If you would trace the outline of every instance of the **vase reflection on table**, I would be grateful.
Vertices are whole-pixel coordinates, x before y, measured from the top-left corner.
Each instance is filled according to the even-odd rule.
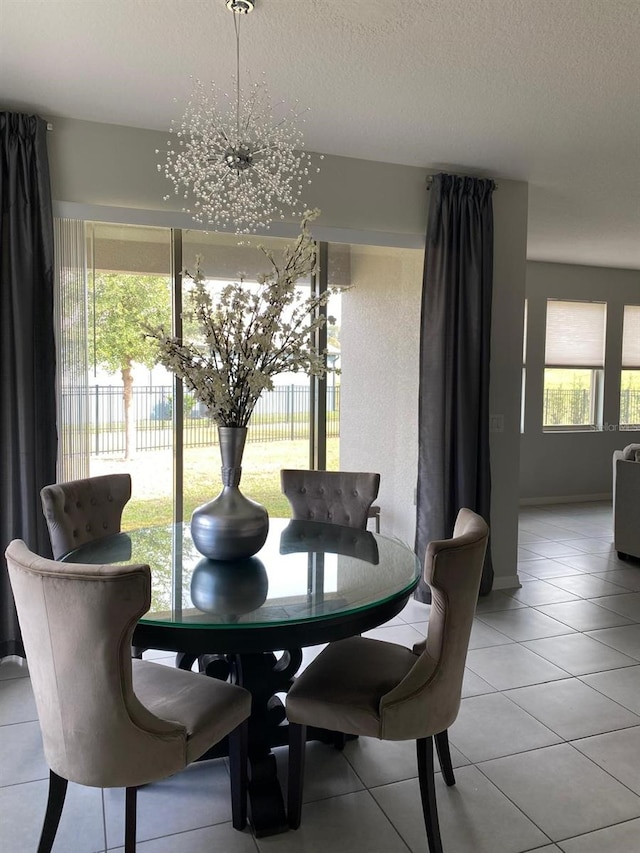
[[[267,572],[263,563],[255,556],[233,562],[204,559],[200,560],[194,569],[191,580],[191,601],[199,610],[220,616],[228,623],[237,622],[242,615],[258,609],[266,600],[269,588]]]
[[[213,560],[237,560],[252,556],[260,550],[266,541],[269,525],[267,510],[260,504],[244,496],[239,488],[242,470],[241,463],[247,432],[247,427],[218,427],[222,465],[221,469],[223,488],[216,498],[196,508],[191,516],[191,533],[194,544],[200,553]]]

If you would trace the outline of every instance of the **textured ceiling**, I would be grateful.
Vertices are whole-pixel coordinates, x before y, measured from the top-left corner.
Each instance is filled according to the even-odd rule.
[[[320,152],[427,167],[446,168],[530,182],[528,255],[533,259],[640,268],[640,0],[258,0],[256,11],[242,20],[243,65],[257,77],[264,71],[273,96],[310,106],[305,125],[306,148]],[[222,0],[0,0],[0,107],[163,130],[180,115],[191,88],[190,75],[231,87],[234,64],[233,20]]]

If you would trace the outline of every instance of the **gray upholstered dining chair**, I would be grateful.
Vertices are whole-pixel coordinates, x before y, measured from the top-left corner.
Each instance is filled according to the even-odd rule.
[[[120,532],[123,509],[131,496],[131,476],[127,473],[98,476],[45,486],[41,491],[42,506],[49,531],[54,560],[90,541]]]
[[[125,853],[134,853],[136,841],[136,787],[170,776],[204,754],[213,745],[228,736],[231,768],[232,818],[235,829],[246,826],[247,750],[247,721],[251,706],[251,695],[244,689],[206,676],[130,658],[130,647],[134,626],[150,606],[151,580],[148,565],[91,565],[62,563],[42,558],[31,552],[21,540],[12,541],[5,552],[33,687],[46,758],[50,771],[49,795],[38,853],[49,853],[53,845],[69,781],[95,787],[125,787]]]
[[[365,529],[370,508],[378,493],[381,475],[375,473],[311,470],[283,469],[281,473],[281,489],[291,505],[293,519],[327,522],[350,527]]]
[[[295,681],[287,696],[287,714],[290,734],[289,767],[288,820],[292,828],[299,827],[301,816],[306,728],[310,726],[387,740],[416,740],[419,783],[430,853],[442,852],[435,793],[433,751],[434,738],[445,782],[451,787],[455,782],[449,750],[447,730],[456,718],[459,709],[466,656],[478,594],[489,530],[483,519],[464,507],[458,514],[452,539],[429,542],[425,559],[424,577],[433,592],[427,637],[411,650],[399,645],[363,637],[353,637],[330,644]]]

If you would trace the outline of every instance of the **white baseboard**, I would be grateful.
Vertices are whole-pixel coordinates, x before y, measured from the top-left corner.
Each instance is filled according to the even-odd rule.
[[[522,586],[517,573],[512,575],[506,575],[494,576],[492,589],[497,590],[518,588]]]
[[[554,504],[573,503],[612,500],[612,492],[607,493],[602,493],[587,495],[574,495],[546,497],[538,497],[520,498],[518,503],[522,506]]]

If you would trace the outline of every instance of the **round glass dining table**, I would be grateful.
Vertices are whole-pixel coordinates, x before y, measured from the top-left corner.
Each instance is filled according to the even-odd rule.
[[[79,563],[145,563],[151,567],[152,586],[150,610],[138,621],[132,642],[139,651],[150,648],[177,652],[177,664],[190,670],[197,659],[200,671],[241,684],[253,693],[252,712],[249,724],[249,814],[257,837],[287,830],[287,822],[271,747],[287,743],[284,707],[275,694],[287,692],[302,661],[302,648],[354,636],[388,621],[402,609],[417,584],[421,570],[414,551],[400,541],[382,535],[326,523],[271,518],[267,542],[255,556],[237,561],[212,561],[197,553],[187,524],[149,527],[107,537],[84,545],[64,556],[63,561]],[[336,733],[311,730],[308,737],[338,743]],[[225,743],[206,754],[206,758],[224,754]]]

